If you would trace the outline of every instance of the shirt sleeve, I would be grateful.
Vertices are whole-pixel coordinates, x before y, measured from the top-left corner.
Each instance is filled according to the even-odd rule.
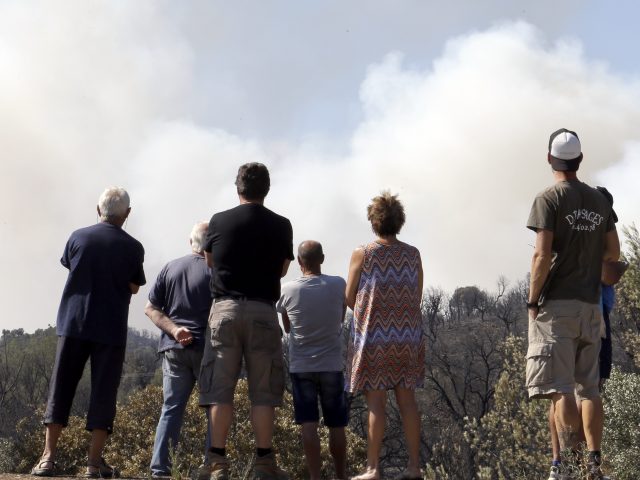
[[[615,229],[615,222],[613,214],[613,210],[611,209],[608,216],[607,220],[606,231],[609,232]]]
[[[148,299],[150,303],[159,308],[164,308],[166,301],[166,290],[165,279],[166,265],[159,273],[156,279],[149,292]]]
[[[70,251],[72,242],[72,238],[70,238],[67,242],[64,249],[62,257],[61,256],[60,262],[65,268],[70,269],[71,263],[71,253]]]
[[[212,252],[213,236],[215,231],[214,216],[210,219],[210,220],[205,239],[204,247],[204,251],[210,253]]]
[[[286,312],[287,294],[286,284],[282,286],[281,291],[281,295],[279,299],[276,303],[276,310],[279,314],[280,313]]]
[[[543,194],[539,194],[534,200],[527,223],[527,228],[536,231],[541,229],[554,231],[556,220],[557,208],[549,198]]]
[[[144,257],[144,249],[140,244],[139,249],[137,256],[136,265],[136,269],[130,281],[132,283],[136,285],[141,286],[146,284],[146,278],[143,267]]]
[[[293,251],[293,235],[292,226],[289,220],[287,218],[286,223],[286,235],[287,249],[285,258],[290,260],[294,260],[295,258]]]

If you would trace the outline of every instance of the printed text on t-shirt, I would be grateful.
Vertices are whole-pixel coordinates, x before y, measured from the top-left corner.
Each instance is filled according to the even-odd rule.
[[[594,231],[602,223],[603,219],[602,214],[585,209],[578,209],[569,214],[565,218],[573,230],[584,231]]]

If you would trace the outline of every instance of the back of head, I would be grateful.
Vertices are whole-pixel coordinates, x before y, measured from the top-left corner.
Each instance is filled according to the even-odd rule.
[[[127,217],[126,216],[130,205],[130,199],[126,190],[120,187],[108,187],[101,195],[98,202],[98,207],[100,211],[100,219],[107,222],[120,221]]]
[[[574,172],[578,170],[581,161],[583,157],[581,149],[581,144],[577,134],[573,131],[563,128],[552,133],[549,139],[548,151],[549,153],[549,161],[554,171],[567,171]]]
[[[270,179],[269,172],[266,166],[260,163],[253,162],[242,165],[239,169],[235,183],[238,194],[247,200],[254,201],[262,201],[268,193],[270,188]]]
[[[322,246],[319,242],[312,240],[308,240],[301,242],[298,248],[298,257],[301,265],[309,269],[317,268],[324,262],[324,255]]]
[[[190,237],[191,248],[193,253],[202,254],[204,247],[208,230],[208,222],[199,222],[194,225],[191,232]]]
[[[373,198],[371,203],[367,208],[367,217],[371,224],[373,230],[376,235],[383,236],[397,235],[400,231],[405,222],[405,214],[403,204],[398,200],[397,195],[393,195],[388,191],[383,191],[380,195]]]

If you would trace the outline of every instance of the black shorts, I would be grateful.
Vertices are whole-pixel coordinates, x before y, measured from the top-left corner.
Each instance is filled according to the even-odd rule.
[[[125,354],[125,346],[114,346],[63,336],[59,336],[58,341],[55,362],[50,383],[49,394],[44,420],[45,424],[55,423],[67,426],[68,420],[76,389],[83,372],[87,360],[91,358],[91,393],[86,426],[87,430],[99,429],[106,430],[111,433],[116,412],[117,391],[120,381]]]
[[[344,378],[342,372],[315,372],[299,373],[290,373],[294,406],[295,423],[299,424],[319,422],[318,398],[320,401],[325,425],[330,428],[345,427],[348,423],[348,409],[346,393],[344,389]]]

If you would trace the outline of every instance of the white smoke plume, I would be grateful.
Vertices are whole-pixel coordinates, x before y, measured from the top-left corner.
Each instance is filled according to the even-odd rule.
[[[419,247],[423,257],[426,285],[448,288],[474,284],[491,289],[500,274],[517,281],[528,271],[534,236],[524,226],[534,194],[553,182],[546,158],[547,135],[560,126],[576,130],[581,137],[585,158],[580,174],[586,182],[606,185],[614,195],[620,223],[632,223],[640,213],[636,192],[639,167],[640,84],[609,70],[606,64],[586,58],[577,39],[551,40],[528,22],[510,22],[450,39],[429,66],[415,66],[398,51],[380,58],[363,73],[359,97],[352,100],[361,112],[356,128],[342,134],[347,143],[336,146],[329,135],[316,134],[294,140],[233,132],[201,112],[222,105],[231,115],[234,104],[248,106],[227,72],[221,71],[218,86],[229,94],[217,103],[207,96],[198,74],[203,53],[177,27],[159,2],[41,4],[36,10],[11,1],[0,8],[0,147],[1,156],[0,259],[4,311],[0,327],[33,329],[53,324],[66,273],[58,261],[70,231],[96,221],[95,205],[102,188],[116,184],[129,189],[133,210],[126,229],[146,246],[146,272],[150,284],[164,262],[188,252],[188,236],[193,223],[237,204],[233,182],[238,165],[255,160],[269,165],[273,185],[266,206],[292,219],[295,243],[313,237],[325,246],[327,273],[346,275],[351,250],[373,238],[366,220],[366,203],[384,188],[400,194],[408,219],[400,238]],[[130,325],[140,328],[151,328],[141,309],[148,291],[143,289],[131,306]],[[293,264],[288,278],[299,274]]]

